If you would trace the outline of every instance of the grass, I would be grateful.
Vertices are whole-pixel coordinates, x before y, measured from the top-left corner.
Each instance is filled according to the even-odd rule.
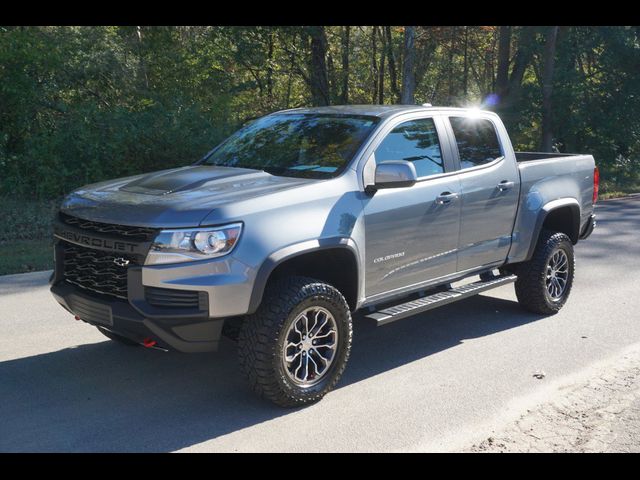
[[[38,240],[18,240],[8,243],[4,243],[0,244],[0,275],[29,272],[34,271],[48,270],[53,268],[53,256],[52,243],[51,239],[40,239]]]
[[[598,195],[599,200],[605,200],[618,198],[627,196],[628,195],[640,192],[640,186],[639,188],[620,190],[616,189],[614,190],[601,193]]]
[[[0,198],[0,275],[45,270],[53,268],[52,233],[52,221],[57,210],[59,202],[52,201],[19,200],[7,198]]]
[[[626,181],[617,183],[609,181],[601,181],[599,194],[598,198],[601,200],[613,199],[623,197],[632,194],[640,192],[640,184],[632,181]]]

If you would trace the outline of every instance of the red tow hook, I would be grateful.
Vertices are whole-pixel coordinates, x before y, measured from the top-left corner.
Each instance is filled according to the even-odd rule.
[[[168,352],[168,349],[165,348],[158,345],[156,341],[150,338],[146,338],[142,341],[142,345],[147,348],[151,348],[157,350],[163,351],[164,352]]]
[[[82,319],[80,317],[76,315],[74,318],[77,322],[78,321]]]

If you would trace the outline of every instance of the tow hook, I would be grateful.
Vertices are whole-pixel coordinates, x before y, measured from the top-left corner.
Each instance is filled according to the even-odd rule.
[[[158,350],[165,352],[168,352],[168,349],[158,346],[156,341],[150,338],[145,338],[141,344],[143,346],[146,348],[150,348]]]

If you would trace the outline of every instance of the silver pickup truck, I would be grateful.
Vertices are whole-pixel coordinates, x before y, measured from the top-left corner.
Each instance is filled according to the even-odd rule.
[[[193,165],[94,184],[74,191],[65,199],[55,222],[55,270],[51,279],[51,292],[65,309],[119,343],[196,353],[216,350],[223,334],[237,341],[240,365],[254,391],[281,406],[297,406],[317,401],[335,386],[346,366],[352,342],[352,317],[383,325],[514,281],[519,304],[538,314],[555,314],[568,299],[574,275],[574,244],[590,235],[595,225],[594,207],[598,189],[598,172],[591,155],[515,153],[504,126],[496,114],[479,110],[414,106],[339,106],[278,111],[249,123]]]

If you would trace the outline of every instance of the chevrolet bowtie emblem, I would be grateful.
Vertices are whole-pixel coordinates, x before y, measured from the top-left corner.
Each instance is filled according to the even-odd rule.
[[[130,262],[131,261],[124,258],[120,257],[113,259],[113,262],[117,265],[121,267],[125,267],[129,265]]]

